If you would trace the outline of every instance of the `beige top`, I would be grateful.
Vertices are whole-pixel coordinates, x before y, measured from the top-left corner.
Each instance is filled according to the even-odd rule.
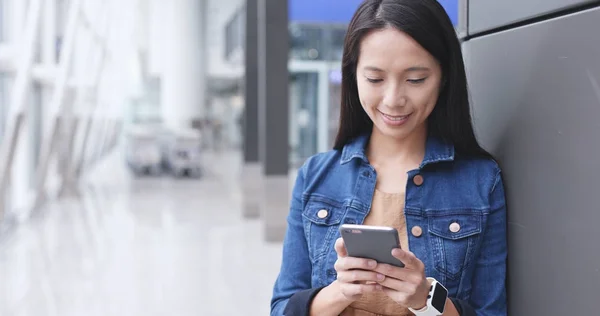
[[[375,189],[371,209],[364,222],[365,225],[394,227],[398,230],[400,242],[402,249],[409,249],[406,222],[404,211],[405,193],[385,193]],[[340,316],[402,316],[413,315],[408,309],[401,306],[392,300],[383,292],[365,294],[341,313]]]

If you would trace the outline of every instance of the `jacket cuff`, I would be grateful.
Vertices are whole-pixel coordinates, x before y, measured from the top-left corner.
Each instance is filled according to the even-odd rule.
[[[477,316],[475,311],[466,301],[454,298],[450,298],[456,309],[461,316]]]
[[[289,300],[284,311],[284,316],[309,316],[310,309],[312,302],[315,297],[324,287],[320,287],[311,289],[299,291],[292,295]]]

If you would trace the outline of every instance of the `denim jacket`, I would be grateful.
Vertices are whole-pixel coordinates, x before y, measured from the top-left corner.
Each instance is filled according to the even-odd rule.
[[[507,249],[507,230],[505,197],[500,168],[492,159],[462,157],[455,154],[453,146],[433,137],[428,137],[425,156],[418,169],[409,171],[406,187],[405,213],[410,249],[426,266],[426,276],[435,278],[449,290],[449,295],[461,311],[467,309],[479,315],[501,316],[507,314],[505,285]],[[288,227],[284,241],[281,270],[274,286],[270,315],[306,315],[312,299],[320,289],[336,280],[334,243],[340,236],[338,229],[342,223],[361,224],[369,212],[376,183],[376,172],[366,158],[365,149],[369,136],[365,135],[348,144],[341,150],[334,150],[316,155],[308,159],[298,172],[287,221]],[[420,226],[422,234],[412,234],[412,227]]]

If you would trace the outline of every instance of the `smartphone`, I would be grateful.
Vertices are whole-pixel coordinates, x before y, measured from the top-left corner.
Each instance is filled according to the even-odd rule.
[[[339,229],[349,256],[354,257],[371,259],[380,263],[384,263],[403,268],[405,265],[398,259],[392,256],[391,251],[396,248],[400,248],[400,244],[397,230],[392,227],[376,226],[360,225],[342,224]]]

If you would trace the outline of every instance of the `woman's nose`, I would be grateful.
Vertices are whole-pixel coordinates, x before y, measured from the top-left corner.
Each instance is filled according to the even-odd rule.
[[[405,93],[404,89],[400,88],[393,89],[389,89],[386,93],[384,100],[385,105],[392,108],[393,107],[405,106],[407,103],[407,97]]]

